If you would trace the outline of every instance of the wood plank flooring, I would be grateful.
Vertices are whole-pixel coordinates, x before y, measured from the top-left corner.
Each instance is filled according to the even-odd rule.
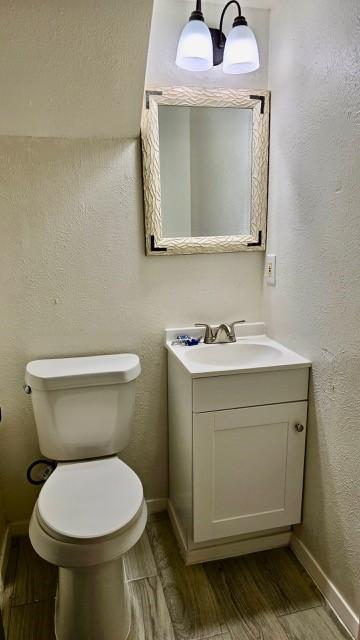
[[[316,588],[289,549],[278,549],[242,557],[187,567],[183,563],[166,513],[150,516],[146,532],[137,545],[125,558],[125,569],[129,587],[132,611],[132,629],[128,640],[349,640],[349,636],[326,606]],[[3,598],[3,620],[7,640],[55,640],[53,621],[56,586],[56,569],[39,558],[33,550],[27,538],[13,539]],[[118,640],[110,638],[99,638],[96,640]]]

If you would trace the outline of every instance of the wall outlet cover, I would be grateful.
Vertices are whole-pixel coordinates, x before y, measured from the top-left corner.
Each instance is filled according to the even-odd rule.
[[[267,284],[270,285],[274,286],[276,282],[276,256],[272,254],[268,254],[270,255],[266,255],[265,264],[265,279]]]

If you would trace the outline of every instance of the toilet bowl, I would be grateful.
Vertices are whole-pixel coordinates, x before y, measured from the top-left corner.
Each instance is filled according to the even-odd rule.
[[[42,453],[54,459],[61,460],[42,488],[32,514],[29,530],[30,540],[35,550],[41,557],[59,568],[59,575],[55,614],[55,629],[57,640],[125,640],[128,636],[131,624],[131,613],[123,559],[124,555],[140,538],[146,525],[147,511],[141,483],[137,475],[114,454],[128,443],[130,432],[129,423],[132,417],[134,402],[134,381],[140,372],[139,359],[132,354],[104,356],[37,361],[27,366],[26,381],[31,389],[35,416]],[[99,457],[86,458],[90,450]]]
[[[59,580],[55,624],[56,635],[59,640],[74,640],[79,638],[98,639],[126,638],[130,628],[130,610],[124,574],[123,556],[140,538],[145,528],[147,511],[141,484],[134,472],[116,457],[77,463],[67,463],[59,465],[42,489],[32,515],[29,531],[30,539],[35,550],[45,560],[59,567]]]

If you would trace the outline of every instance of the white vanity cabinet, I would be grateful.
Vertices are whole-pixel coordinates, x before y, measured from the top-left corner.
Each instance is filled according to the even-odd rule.
[[[289,544],[291,525],[301,521],[301,514],[306,433],[309,364],[292,368],[196,377],[187,370],[169,349],[168,358],[169,457],[169,513],[186,563],[198,562]]]
[[[202,541],[275,528],[300,522],[307,408],[305,401],[193,414],[193,528],[194,543]]]

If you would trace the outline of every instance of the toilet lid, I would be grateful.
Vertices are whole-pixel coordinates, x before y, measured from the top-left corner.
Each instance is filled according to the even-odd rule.
[[[102,459],[82,462],[61,463],[51,475],[42,488],[38,500],[38,512],[44,524],[55,536],[76,539],[96,539],[110,535],[129,525],[137,515],[143,503],[143,489],[140,481],[136,474],[124,463],[116,457]]]

